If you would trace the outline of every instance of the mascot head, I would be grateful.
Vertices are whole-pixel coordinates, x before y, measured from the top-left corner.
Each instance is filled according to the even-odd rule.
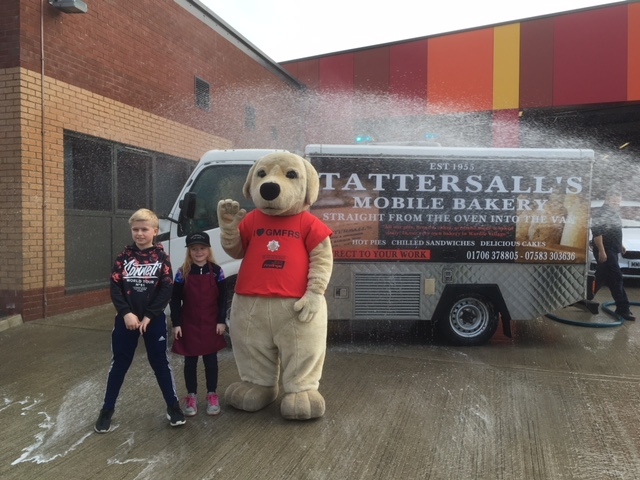
[[[243,189],[243,194],[247,199],[251,199],[257,208],[264,214],[275,216],[285,216],[297,214],[307,209],[317,200],[319,192],[319,179],[317,171],[307,160],[295,154],[286,152],[275,152],[267,155],[257,160],[248,173]]]

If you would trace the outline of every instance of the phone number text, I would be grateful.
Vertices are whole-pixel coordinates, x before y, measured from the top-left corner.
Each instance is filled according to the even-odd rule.
[[[494,250],[490,251],[480,250],[469,250],[466,254],[466,259],[472,261],[514,261],[518,260],[547,262],[550,261],[567,262],[576,260],[576,253],[561,251],[557,252],[553,251],[549,252],[545,251],[529,251],[521,252],[506,250]]]

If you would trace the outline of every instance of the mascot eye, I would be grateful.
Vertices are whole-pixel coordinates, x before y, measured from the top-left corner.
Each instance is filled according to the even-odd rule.
[[[294,179],[298,178],[298,175],[296,171],[289,171],[286,173],[286,177],[290,179]]]
[[[259,170],[256,174],[256,176],[262,178],[266,177],[267,174],[266,174],[265,170]]]

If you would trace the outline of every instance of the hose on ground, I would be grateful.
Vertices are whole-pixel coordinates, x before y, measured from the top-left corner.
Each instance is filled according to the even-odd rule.
[[[571,320],[551,314],[545,314],[546,317],[557,322],[569,325],[593,328],[607,328],[620,326],[624,323],[624,319],[608,307],[615,305],[615,302],[611,301],[600,304],[600,308],[606,313],[617,320],[613,322],[584,322]],[[631,305],[640,306],[640,302],[630,302]]]

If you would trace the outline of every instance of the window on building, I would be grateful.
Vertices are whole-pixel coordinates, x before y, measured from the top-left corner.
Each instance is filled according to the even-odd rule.
[[[178,158],[163,156],[158,156],[154,164],[155,168],[153,176],[154,181],[153,188],[155,195],[155,211],[158,216],[163,217],[168,215],[184,184],[187,180],[194,166],[190,163]]]
[[[251,106],[245,106],[245,121],[244,123],[245,129],[251,130],[255,130],[256,126],[256,117],[255,108]]]
[[[132,150],[125,148],[117,150],[117,176],[116,180],[117,190],[117,210],[125,210],[134,211],[140,208],[151,208],[153,204],[152,198],[151,177],[151,167],[152,157],[137,150]]]
[[[195,76],[195,103],[197,107],[203,110],[208,111],[210,110],[210,87],[209,83]]]
[[[160,217],[167,216],[193,166],[193,162],[73,133],[68,131],[64,136],[65,170],[65,288],[69,293],[107,287],[114,258],[131,240],[127,218],[138,208],[150,208]]]
[[[111,146],[94,142],[86,139],[72,137],[65,144],[65,205],[66,209],[83,210],[112,211],[112,151]]]

